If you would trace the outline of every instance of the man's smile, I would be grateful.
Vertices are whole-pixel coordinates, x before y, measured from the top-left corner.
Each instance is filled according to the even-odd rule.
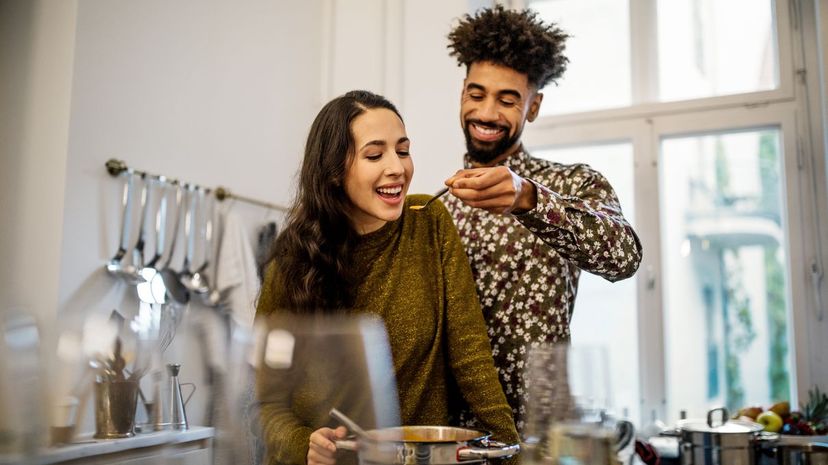
[[[468,126],[473,137],[473,138],[482,142],[493,142],[505,137],[506,137],[508,128],[506,127],[494,124],[488,124],[475,121],[469,121]]]

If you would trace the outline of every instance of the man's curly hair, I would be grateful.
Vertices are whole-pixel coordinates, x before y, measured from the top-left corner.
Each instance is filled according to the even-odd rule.
[[[448,34],[450,55],[456,57],[459,66],[466,65],[467,69],[473,62],[486,61],[511,68],[528,76],[529,83],[540,89],[551,81],[555,82],[565,71],[568,60],[563,54],[566,39],[570,36],[553,24],[545,24],[537,17],[537,13],[527,9],[518,11],[504,9],[501,4],[491,8],[482,9],[473,16],[466,14],[455,28]]]

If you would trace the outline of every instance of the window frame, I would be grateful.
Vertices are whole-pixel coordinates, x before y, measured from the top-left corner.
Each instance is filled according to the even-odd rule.
[[[776,24],[776,49],[778,64],[778,88],[772,90],[670,102],[652,102],[657,94],[658,65],[657,46],[649,37],[656,37],[656,0],[629,0],[630,10],[632,92],[633,104],[628,107],[540,117],[525,130],[524,141],[528,148],[550,148],[628,142],[633,145],[636,227],[645,251],[637,282],[640,409],[639,425],[649,422],[649,412],[656,411],[659,418],[674,420],[679,412],[667,412],[662,273],[659,160],[661,140],[666,137],[744,130],[772,126],[780,129],[786,259],[786,295],[788,306],[791,380],[793,406],[806,397],[810,386],[828,381],[828,371],[819,353],[812,353],[813,347],[828,348],[819,332],[828,322],[819,319],[815,296],[828,294],[824,277],[821,284],[812,281],[809,270],[812,263],[822,268],[821,257],[828,256],[828,241],[819,240],[820,231],[827,231],[828,215],[819,215],[825,203],[826,179],[822,121],[820,116],[819,85],[804,79],[806,68],[819,71],[811,56],[818,53],[818,47],[810,46],[806,37],[818,38],[814,14],[803,13],[803,9],[816,9],[814,0],[772,0]],[[517,9],[526,6],[524,0],[500,2]],[[822,296],[823,314],[828,299]]]

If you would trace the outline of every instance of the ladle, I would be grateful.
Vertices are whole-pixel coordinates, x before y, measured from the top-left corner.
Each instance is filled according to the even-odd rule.
[[[194,225],[197,208],[203,196],[203,192],[200,187],[196,186],[194,188],[195,195],[191,194],[190,204],[186,214],[184,227],[185,229],[184,234],[187,241],[187,247],[184,258],[183,264],[178,276],[180,282],[190,291],[194,291],[199,283],[194,281],[195,272],[191,269],[195,245],[195,232]]]
[[[130,170],[126,170],[127,179],[124,185],[124,190],[122,198],[122,218],[119,247],[115,254],[106,265],[106,270],[110,273],[116,275],[131,275],[134,271],[131,266],[123,264],[122,261],[127,252],[131,221],[132,201],[134,182],[134,173]]]
[[[330,416],[337,420],[345,426],[351,431],[355,433],[359,438],[365,439],[372,440],[372,436],[351,419],[336,408],[332,408],[330,411]]]
[[[166,182],[166,178],[160,175],[158,179],[161,187],[161,199],[156,216],[155,225],[155,254],[146,266],[141,269],[139,273],[144,282],[137,284],[138,295],[141,300],[150,304],[162,304],[166,302],[166,288],[164,285],[163,279],[158,276],[160,271],[158,265],[160,260],[164,254],[166,237],[167,201]]]
[[[174,255],[177,239],[180,234],[182,223],[187,215],[181,215],[182,211],[188,208],[186,203],[182,199],[184,195],[188,195],[185,201],[190,202],[188,192],[192,190],[191,186],[187,185],[183,186],[176,184],[176,210],[175,223],[172,238],[170,244],[170,249],[167,260],[159,273],[163,281],[166,291],[166,301],[171,301],[177,305],[184,305],[188,303],[190,298],[189,292],[179,280],[178,273],[170,266]]]
[[[213,259],[211,263],[210,284],[208,291],[203,297],[204,303],[209,306],[214,307],[218,307],[224,300],[226,296],[218,289],[218,283],[219,261],[223,243],[223,225],[221,219],[221,215],[219,212],[218,221],[214,221],[212,230],[214,241],[214,246],[210,249],[213,254]],[[215,200],[212,201],[214,219],[216,215],[216,205]]]
[[[149,192],[151,188],[152,178],[147,179],[146,173],[141,175],[143,182],[141,198],[141,216],[139,224],[138,238],[132,252],[133,257],[132,261],[133,271],[132,275],[126,277],[133,284],[137,284],[144,281],[141,275],[141,271],[144,267],[145,225],[150,212],[149,206]]]
[[[210,291],[209,280],[205,272],[210,263],[212,246],[213,226],[213,219],[214,211],[211,207],[206,213],[204,240],[202,244],[202,254],[204,259],[202,263],[191,276],[188,289],[200,295],[205,295]],[[202,190],[202,194],[210,192]],[[210,206],[214,206],[213,202]]]

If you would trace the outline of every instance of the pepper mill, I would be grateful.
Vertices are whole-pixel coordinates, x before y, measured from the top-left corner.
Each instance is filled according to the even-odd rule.
[[[188,430],[188,424],[185,409],[186,402],[183,398],[181,390],[181,385],[178,377],[181,366],[180,364],[168,364],[167,367],[169,373],[170,383],[170,400],[169,404],[170,412],[170,421],[171,429],[176,430]],[[191,392],[190,397],[193,396]]]

